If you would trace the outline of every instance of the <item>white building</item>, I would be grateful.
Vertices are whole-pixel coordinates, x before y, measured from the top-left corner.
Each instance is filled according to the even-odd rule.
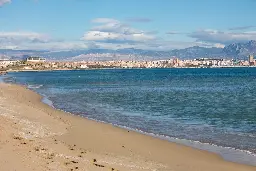
[[[0,68],[4,68],[8,66],[11,66],[17,63],[19,61],[15,60],[0,60]]]
[[[80,67],[82,69],[87,69],[89,67],[87,65],[83,64],[81,64]]]
[[[45,58],[35,57],[30,57],[25,60],[28,62],[33,62],[37,63],[41,62],[45,62],[47,60]]]
[[[23,67],[24,70],[32,70],[34,68],[27,66]]]

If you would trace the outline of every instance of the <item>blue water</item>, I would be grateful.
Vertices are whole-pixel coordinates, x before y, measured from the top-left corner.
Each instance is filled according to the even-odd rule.
[[[7,76],[11,82],[25,85],[44,96],[45,102],[55,107],[78,115],[151,134],[152,135],[172,141],[215,152],[221,155],[227,160],[254,165],[256,165],[256,68],[203,68],[201,69],[130,69],[71,71],[27,72],[9,73]]]

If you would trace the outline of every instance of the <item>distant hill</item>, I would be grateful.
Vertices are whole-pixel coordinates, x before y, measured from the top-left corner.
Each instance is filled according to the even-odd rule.
[[[182,59],[190,59],[206,57],[211,57],[222,58],[226,56],[223,54],[223,50],[222,48],[218,48],[212,47],[214,48],[208,48],[196,46],[192,47],[191,47],[183,49],[178,49],[170,51],[170,52],[172,56],[176,56]]]
[[[129,59],[136,60],[148,60],[169,59],[173,57],[177,57],[181,59],[209,58],[231,58],[242,59],[246,58],[250,54],[256,54],[256,41],[252,40],[246,43],[235,43],[228,45],[223,48],[214,48],[216,47],[208,48],[196,46],[183,49],[176,49],[168,51],[160,51],[146,50],[130,48],[114,50],[108,49],[91,49],[79,50],[57,51],[53,51],[55,52],[44,50],[46,51],[22,50],[14,50],[0,49],[0,56],[7,56],[13,59],[20,59],[24,58],[28,56],[39,56],[44,57],[50,60],[121,60],[121,59],[125,60]]]
[[[223,48],[223,52],[228,56],[235,56],[239,58],[248,56],[248,55],[252,54],[256,54],[256,41],[252,40],[246,43],[234,43],[227,46],[225,46],[224,50]]]
[[[169,51],[156,51],[148,50],[136,49],[132,48],[113,50],[105,49],[101,49],[79,50],[66,51],[54,52],[49,52],[41,54],[40,55],[44,57],[50,57],[56,59],[75,59],[79,58],[80,60],[84,59],[82,58],[88,54],[112,54],[112,58],[105,56],[109,60],[117,60],[117,53],[119,55],[118,59],[122,59],[122,55],[131,55],[131,57],[129,57],[135,60],[143,60],[147,59],[151,60],[156,59],[154,60],[163,59],[169,59],[172,57],[177,57],[181,59],[191,59],[205,57],[216,57],[220,58],[224,57],[222,48],[207,48],[197,46],[184,49],[177,49]],[[96,57],[95,57],[95,59],[100,59]],[[125,61],[125,57],[123,57],[124,59]]]

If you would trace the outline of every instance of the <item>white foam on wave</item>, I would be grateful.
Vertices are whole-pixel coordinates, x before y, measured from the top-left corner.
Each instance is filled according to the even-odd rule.
[[[28,85],[26,86],[30,89],[38,89],[42,87],[44,85]]]
[[[0,76],[0,83],[4,83],[3,78],[4,77]]]
[[[53,106],[53,102],[45,96],[43,94],[42,102],[48,105],[53,108],[56,108]]]

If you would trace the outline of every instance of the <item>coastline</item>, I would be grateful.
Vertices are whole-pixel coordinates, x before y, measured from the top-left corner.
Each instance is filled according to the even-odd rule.
[[[46,69],[42,70],[30,69],[10,70],[3,71],[5,72],[3,73],[14,72],[39,72],[56,71],[72,71],[89,70],[103,70],[107,69],[111,70],[120,69],[190,69],[188,68],[195,69],[203,69],[208,68],[206,69],[212,68],[212,69],[233,68],[256,68],[256,66],[216,66],[214,67],[170,67],[162,68],[164,67],[146,68],[140,67],[122,68],[95,68],[77,69],[72,69],[68,68],[62,69]]]
[[[207,170],[211,171],[218,170],[230,170],[234,171],[247,170],[255,170],[255,166],[248,166],[225,161],[219,156],[209,152],[173,143],[145,135],[136,132],[123,129],[110,125],[86,119],[57,110],[41,102],[42,98],[41,96],[21,86],[0,83],[1,105],[0,111],[1,125],[0,133],[2,134],[4,129],[5,134],[18,134],[21,140],[29,143],[42,144],[47,149],[51,149],[54,154],[50,159],[45,158],[45,154],[37,151],[22,149],[24,154],[35,155],[40,162],[42,167],[47,168],[53,168],[54,164],[65,168],[78,167],[78,170],[90,169],[91,170],[103,170],[107,168],[122,170],[175,170],[179,171],[192,170]],[[24,130],[25,125],[14,123],[12,118],[20,118],[19,122],[25,118],[29,123],[36,123],[40,125],[46,125],[50,131],[37,132],[37,136],[30,135],[33,129],[25,133],[20,134],[18,130]],[[22,159],[18,157],[15,160],[12,156],[17,156],[16,152],[10,149],[3,147],[11,145],[10,143],[6,144],[0,140],[0,153],[8,156],[19,163]],[[73,163],[66,165],[64,160],[74,158],[86,150],[86,155],[83,155]],[[3,166],[5,170],[12,169],[14,166],[9,163],[2,165],[1,164],[8,159],[0,157],[0,168]],[[61,158],[58,152],[61,148],[61,153],[67,153],[68,158]],[[12,142],[17,142],[17,140],[7,136],[7,141]],[[10,125],[17,125],[19,129],[15,131]],[[93,158],[97,158],[96,162],[92,162]],[[41,154],[44,157],[40,158]],[[47,162],[51,160],[54,162]],[[101,165],[105,167],[96,166]],[[33,115],[35,113],[38,115]]]

